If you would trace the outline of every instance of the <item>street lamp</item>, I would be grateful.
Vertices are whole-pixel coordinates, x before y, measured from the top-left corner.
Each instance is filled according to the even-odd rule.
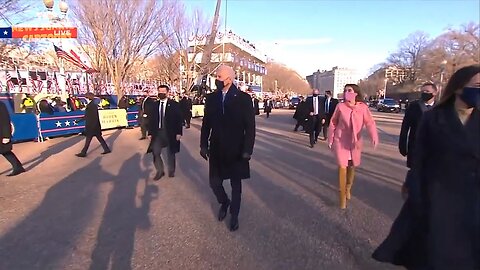
[[[387,86],[388,78],[385,78],[384,81],[384,94],[383,92],[384,96],[384,100],[386,98],[387,88]]]
[[[440,68],[441,68],[440,79],[440,86],[439,95],[437,96],[441,97],[442,96],[443,86],[444,86],[443,83],[445,70],[447,62],[447,60],[443,60],[441,63]]]
[[[50,21],[55,22],[59,22],[64,21],[69,8],[67,3],[63,0],[60,1],[59,5],[59,9],[61,13],[60,15],[56,15],[53,11],[54,4],[54,0],[43,0],[44,5],[47,9],[47,17]]]
[[[66,21],[66,16],[69,9],[68,4],[64,0],[60,0],[58,6],[60,11],[59,15],[54,13],[53,8],[56,0],[42,0],[47,10],[47,12],[40,13],[40,17],[47,18],[53,26],[57,23],[63,26],[62,23]],[[62,96],[66,96],[66,86],[65,79],[64,62],[61,58],[59,67],[60,71],[60,76],[64,79],[60,81],[59,85],[61,89]],[[88,73],[87,75],[87,79],[86,83],[89,88],[88,79]],[[61,48],[61,39],[59,39],[60,46]]]

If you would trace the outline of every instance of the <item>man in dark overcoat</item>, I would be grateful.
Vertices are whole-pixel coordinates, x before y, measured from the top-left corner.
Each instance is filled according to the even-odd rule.
[[[152,153],[153,155],[154,165],[157,171],[154,180],[159,180],[165,175],[164,168],[164,163],[162,159],[162,152],[166,159],[169,177],[174,177],[175,173],[175,154],[180,151],[180,142],[183,132],[183,119],[179,105],[175,100],[168,98],[169,87],[166,85],[160,85],[158,88],[158,96],[159,100],[152,102],[145,106],[145,111],[148,116],[148,133],[151,140],[146,153]]]
[[[6,176],[15,176],[25,172],[25,170],[20,162],[16,156],[12,151],[12,147],[13,148],[11,139],[12,137],[12,128],[10,116],[7,109],[5,104],[2,102],[0,102],[0,154],[2,154],[12,166],[12,172]]]
[[[193,104],[192,99],[186,94],[185,93],[183,97],[179,102],[182,113],[184,120],[185,128],[190,128],[190,124],[192,116],[192,112]]]
[[[76,121],[77,123],[85,121],[85,127],[84,134],[86,137],[85,144],[83,148],[80,153],[76,154],[76,156],[81,157],[86,157],[89,146],[93,137],[96,137],[102,147],[104,151],[102,154],[107,154],[111,152],[111,151],[107,144],[102,136],[101,124],[99,119],[98,106],[94,101],[95,95],[89,92],[84,96],[88,101],[86,108],[84,117]]]
[[[230,231],[239,229],[238,218],[240,207],[242,187],[242,179],[250,179],[250,172],[249,161],[253,152],[255,137],[255,115],[251,97],[237,88],[233,83],[235,79],[235,71],[230,67],[222,65],[218,68],[216,81],[217,91],[208,95],[205,104],[205,111],[201,130],[200,153],[202,157],[209,161],[209,180],[211,188],[221,206],[218,215],[218,220],[221,221],[226,217],[229,206],[231,215],[230,226]],[[223,180],[230,179],[232,190],[231,201],[223,188]]]

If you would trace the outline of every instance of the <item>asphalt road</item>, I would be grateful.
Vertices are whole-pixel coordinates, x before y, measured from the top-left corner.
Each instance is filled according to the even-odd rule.
[[[52,139],[43,143],[29,142],[15,145],[14,150],[29,172],[14,178],[7,178],[8,163],[2,159],[0,166],[0,269],[246,269],[399,269],[372,261],[370,256],[375,247],[385,238],[402,202],[399,191],[406,172],[404,159],[398,154],[397,145],[401,115],[393,114],[375,114],[382,144],[374,152],[366,136],[362,166],[358,168],[351,201],[345,211],[338,208],[337,171],[333,156],[325,142],[321,142],[313,149],[309,149],[307,134],[293,132],[293,111],[275,110],[269,120],[262,116],[257,117],[257,137],[251,166],[253,179],[244,181],[242,206],[240,217],[240,229],[233,233],[228,230],[228,218],[223,222],[216,221],[217,204],[208,185],[208,165],[198,154],[201,119],[194,119],[191,129],[185,130],[181,152],[177,157],[176,178],[163,178],[156,183],[150,179],[155,175],[151,156],[144,155],[148,141],[139,141],[139,129],[110,130],[104,133],[114,153],[102,157],[100,145],[94,139],[87,159],[74,156],[83,146],[83,137],[77,136]]]

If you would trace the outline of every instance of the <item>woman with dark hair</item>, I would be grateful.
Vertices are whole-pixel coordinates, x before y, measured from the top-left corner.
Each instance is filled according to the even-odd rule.
[[[378,135],[375,122],[368,107],[363,101],[363,95],[358,85],[354,84],[347,84],[344,88],[344,102],[337,105],[330,122],[328,138],[328,145],[335,153],[339,169],[338,176],[339,180],[340,208],[345,210],[347,201],[351,198],[351,189],[353,184],[355,167],[360,165],[362,146],[362,129],[366,126],[375,148],[378,143]]]
[[[449,269],[475,270],[480,268],[480,65],[472,65],[459,70],[450,78],[440,102],[431,110],[425,113],[417,133],[415,152],[412,170],[413,176],[405,184],[408,190],[408,197],[392,227],[388,237],[373,254],[373,258],[380,261],[404,266],[408,269],[426,269],[430,270]]]

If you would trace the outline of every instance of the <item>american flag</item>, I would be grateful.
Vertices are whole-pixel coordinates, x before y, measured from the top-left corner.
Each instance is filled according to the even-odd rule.
[[[42,92],[43,86],[43,81],[42,81],[40,76],[39,75],[37,70],[37,89],[39,93]]]
[[[54,93],[53,89],[52,88],[53,85],[52,78],[51,76],[47,76],[47,92],[50,93]]]
[[[33,76],[34,74],[36,79],[36,73],[32,71],[29,71],[29,80],[32,86],[32,92],[36,92],[37,90],[37,85],[35,80]]]
[[[7,92],[9,92],[13,90],[14,89],[14,85],[11,79],[12,79],[12,78],[9,72],[6,71],[6,76],[7,88]]]
[[[53,80],[55,84],[56,93],[59,93],[60,91],[60,90],[57,78],[56,72],[54,72],[53,79]]]
[[[54,44],[54,49],[58,58],[60,58],[64,59],[68,62],[84,70],[86,69],[85,65],[78,60],[73,57],[63,50],[55,45]]]
[[[21,77],[20,73],[17,67],[15,67],[16,69],[18,81],[20,92],[22,92],[22,85],[23,81]]]
[[[74,94],[73,91],[73,87],[71,79],[71,75],[69,74],[68,73],[66,80],[67,87],[67,91],[72,94]]]

